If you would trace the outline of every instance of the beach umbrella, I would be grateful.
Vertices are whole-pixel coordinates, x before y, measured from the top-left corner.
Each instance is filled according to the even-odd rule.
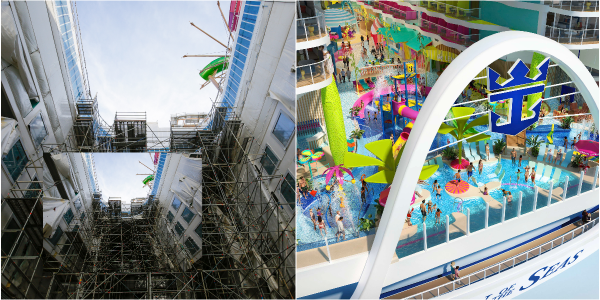
[[[461,194],[466,192],[469,188],[470,187],[468,182],[463,180],[461,180],[461,182],[457,184],[457,180],[453,180],[448,182],[445,186],[445,190],[449,193],[454,194]]]

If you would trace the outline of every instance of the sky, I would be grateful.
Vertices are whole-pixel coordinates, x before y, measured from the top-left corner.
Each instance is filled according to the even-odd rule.
[[[146,112],[148,122],[159,122],[160,127],[167,127],[172,114],[186,112],[190,113],[209,112],[211,105],[217,94],[217,89],[211,84],[199,91],[204,81],[199,75],[199,71],[216,58],[181,58],[187,54],[225,54],[225,48],[191,25],[190,21],[226,45],[228,41],[227,28],[219,11],[216,1],[152,2],[79,1],[77,5],[78,15],[89,82],[92,96],[97,94],[100,114],[111,126],[116,112]],[[221,1],[221,8],[227,19],[229,14],[229,1]]]
[[[99,186],[102,191],[103,200],[107,201],[109,197],[120,197],[124,203],[130,203],[131,198],[148,196],[149,186],[144,187],[142,180],[154,172],[143,166],[145,165],[152,169],[154,169],[153,162],[149,153],[94,153],[93,155]],[[145,174],[143,175],[135,175],[137,174]]]

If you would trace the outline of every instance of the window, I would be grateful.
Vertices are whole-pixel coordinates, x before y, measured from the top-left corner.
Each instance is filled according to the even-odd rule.
[[[201,239],[202,237],[202,225],[201,223],[196,227],[195,232]]]
[[[175,210],[176,211],[178,210],[181,204],[181,201],[176,197],[174,197],[174,199],[172,203],[172,206]]]
[[[294,185],[295,180],[294,179],[290,173],[288,173],[285,178],[281,185],[280,191],[282,195],[288,203],[293,208],[295,205],[295,197],[296,195]]]
[[[176,227],[175,225],[175,230],[180,237],[184,231],[184,229],[182,225],[181,226],[180,222],[177,222]]]
[[[196,243],[192,238],[188,237],[185,242],[185,245],[187,249],[190,253],[192,255],[194,255],[199,249],[198,245]]]
[[[272,175],[274,171],[279,160],[272,151],[269,146],[265,146],[265,153],[262,157],[261,159],[261,163],[265,170],[269,175]]]
[[[55,233],[49,240],[53,245],[57,245],[57,244],[61,237],[63,233],[62,227],[58,226],[55,232]]]
[[[12,147],[9,151],[7,155],[3,157],[3,161],[5,165],[13,180],[17,180],[20,175],[27,164],[28,163],[28,159],[20,140],[18,140]]]
[[[287,146],[294,131],[295,122],[290,119],[286,114],[281,113],[273,129],[273,133],[278,140],[282,143],[284,147]]]
[[[29,129],[31,135],[36,148],[40,145],[47,135],[48,135],[42,118],[42,114],[41,113],[33,119],[28,125]]]
[[[70,207],[69,209],[63,216],[63,217],[68,225],[69,224],[70,224],[73,219],[74,215]]]
[[[167,221],[168,219],[169,223],[173,223],[172,222],[174,218],[174,216],[171,211],[168,211],[167,217]]]
[[[244,13],[248,13],[256,15],[258,13],[259,9],[259,7],[258,6],[254,6],[246,5],[244,11]]]
[[[194,218],[195,214],[187,207],[185,207],[185,208],[181,216],[182,216],[183,219],[189,224],[192,219]]]

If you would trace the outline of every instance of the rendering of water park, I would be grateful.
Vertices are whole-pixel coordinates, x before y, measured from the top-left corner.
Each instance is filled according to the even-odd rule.
[[[412,199],[397,199],[411,203],[406,214],[393,217],[406,219],[396,248],[394,260],[398,260],[432,247],[537,210],[589,190],[598,183],[598,129],[594,124],[590,110],[572,83],[556,63],[539,53],[526,51],[481,67],[481,73],[465,86],[438,129],[421,170],[401,170],[397,169],[413,127],[437,80],[459,52],[443,46],[437,47],[432,39],[406,26],[388,24],[375,14],[361,14],[362,5],[338,4],[328,6],[325,12],[346,12],[351,7],[359,12],[356,22],[327,28],[331,43],[324,48],[324,55],[332,60],[332,82],[320,90],[319,108],[308,108],[316,115],[313,121],[298,122],[298,133],[297,258],[298,268],[324,263],[368,251],[377,230],[396,172],[419,172]],[[525,96],[521,105],[514,100],[490,101],[491,94],[543,83],[539,92]],[[515,108],[522,120],[536,118],[523,130],[509,135],[494,129],[514,123]],[[519,76],[529,83],[509,87],[509,81]],[[298,103],[298,114],[304,108]]]

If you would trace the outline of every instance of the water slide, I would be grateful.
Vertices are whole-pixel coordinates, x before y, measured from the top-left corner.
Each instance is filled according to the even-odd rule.
[[[366,108],[374,99],[378,99],[380,95],[392,94],[393,90],[393,86],[388,86],[380,90],[373,90],[366,93],[359,97],[354,104],[353,107],[361,107],[361,100],[364,104],[363,110],[359,111],[359,117],[364,119],[365,115],[364,108]],[[415,90],[415,86],[408,86],[408,93],[414,94]],[[405,88],[404,86],[399,86],[400,92],[403,92]]]
[[[407,104],[410,106],[415,106],[414,100],[408,100],[408,103],[405,101],[400,102],[392,101],[393,111],[396,111],[400,116],[408,118],[414,121],[409,123],[408,123],[398,138],[395,142],[393,147],[394,158],[398,153],[403,144],[405,143],[408,138],[413,126],[413,123],[416,119],[418,115],[418,111],[416,111],[408,107]]]

